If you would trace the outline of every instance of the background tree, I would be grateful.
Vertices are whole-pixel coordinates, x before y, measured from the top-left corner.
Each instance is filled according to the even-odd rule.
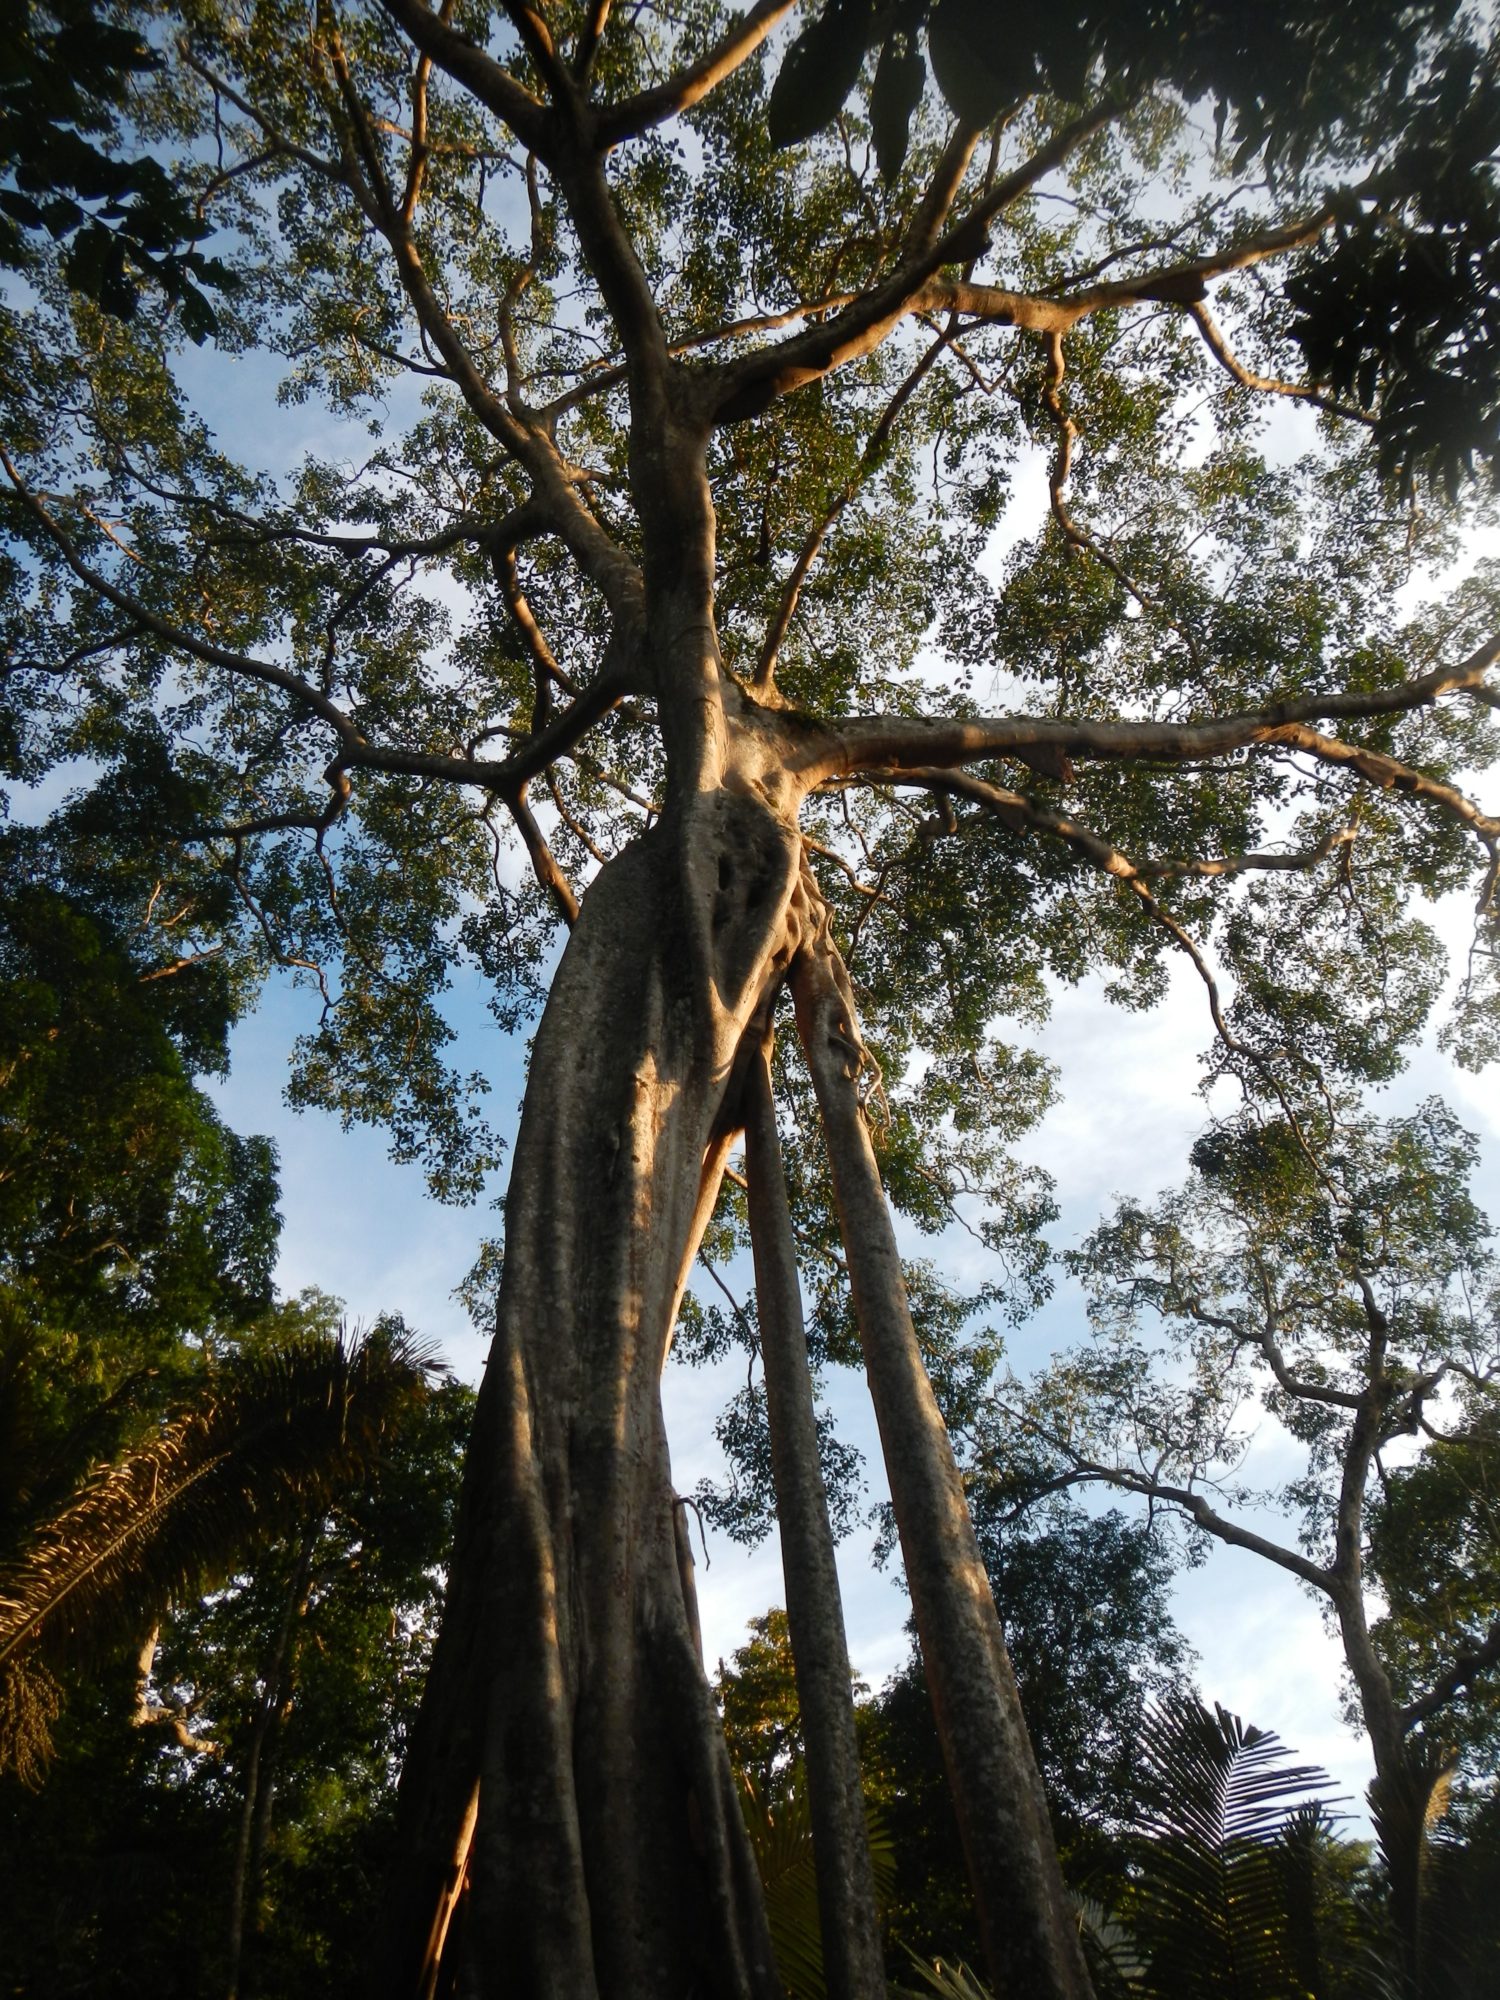
[[[769,1996],[775,1978],[733,1786],[700,1661],[657,1386],[680,1295],[787,985],[806,1061],[783,1112],[805,1135],[786,1174],[817,1288],[839,1260],[877,1410],[906,1570],[991,1959],[1011,1985],[1045,1996],[1087,1990],[1035,1772],[882,1189],[927,1224],[997,1192],[1003,1224],[1025,1207],[1004,1154],[1037,1105],[1004,1023],[1042,1007],[1046,976],[1108,968],[1117,998],[1148,1004],[1178,949],[1200,970],[1247,1084],[1287,1092],[1305,1052],[1332,1078],[1389,1075],[1437,994],[1440,956],[1407,895],[1476,885],[1487,924],[1499,830],[1460,781],[1491,754],[1493,579],[1403,619],[1397,593],[1455,541],[1441,499],[1413,514],[1380,478],[1455,490],[1492,450],[1495,66],[1469,18],[1445,3],[1273,10],[1264,41],[1197,7],[1065,11],[970,98],[963,87],[1000,49],[969,0],[909,11],[836,4],[818,22],[836,94],[785,123],[789,71],[768,41],[793,0],[616,14],[606,6],[174,4],[152,18],[163,67],[136,77],[132,116],[224,235],[220,352],[275,355],[287,395],[378,426],[355,466],[310,455],[280,478],[233,464],[187,398],[168,301],[147,287],[128,323],[98,313],[36,238],[32,310],[4,320],[6,754],[26,780],[84,757],[75,812],[106,801],[91,868],[162,881],[182,957],[214,951],[238,995],[278,965],[313,989],[293,1094],[383,1123],[443,1194],[471,1195],[495,1157],[470,1080],[447,1074],[442,996],[458,955],[480,967],[512,1027],[546,994],[510,1182],[503,1277],[441,1644],[404,1779],[402,1853],[383,1968],[402,1992],[443,1977],[582,1995],[687,1989]],[[977,566],[1029,453],[1048,465],[1043,525],[1014,541],[997,588]],[[1326,415],[1329,435],[1304,461],[1266,453],[1261,406],[1281,399]],[[1493,1046],[1492,960],[1476,954],[1458,1030],[1466,1059]],[[915,96],[922,35],[943,92]],[[901,63],[864,62],[878,32]]]
[[[1140,1495],[1181,1518],[1192,1536],[1214,1538],[1270,1561],[1319,1594],[1340,1636],[1358,1715],[1376,1761],[1372,1805],[1390,1873],[1396,1919],[1414,1962],[1419,1943],[1421,1857],[1435,1791],[1447,1785],[1457,1743],[1483,1737],[1500,1649],[1500,1623],[1482,1541],[1458,1588],[1451,1527],[1436,1510],[1427,1536],[1433,1565],[1419,1580],[1409,1504],[1422,1491],[1466,1493],[1465,1472],[1480,1462],[1500,1374],[1494,1256],[1487,1222],[1467,1194],[1474,1142],[1438,1101],[1407,1117],[1382,1120],[1330,1107],[1294,1118],[1247,1115],[1210,1129],[1193,1147],[1193,1179],[1151,1208],[1129,1202],[1076,1253],[1097,1331],[1094,1346],[1057,1360],[1038,1382],[1023,1419],[1058,1483],[1099,1483]],[[1242,1471],[1255,1423],[1265,1412],[1299,1449],[1300,1467],[1278,1492],[1257,1494]],[[1278,1501],[1302,1532],[1282,1541],[1254,1506]],[[1373,1594],[1387,1588],[1376,1546],[1387,1548],[1393,1602],[1383,1618]],[[1415,1465],[1385,1467],[1415,1441],[1426,1449]],[[1476,1433],[1461,1420],[1464,1409],[1484,1412]],[[1157,1347],[1145,1329],[1155,1322],[1166,1337]],[[1450,1547],[1447,1588],[1439,1551]],[[1371,1502],[1384,1540],[1371,1535]]]
[[[68,1701],[55,1726],[56,1755],[39,1790],[0,1779],[0,1852],[9,1885],[3,1952],[6,1978],[18,1994],[51,1994],[60,1983],[100,2000],[136,2000],[140,1994],[354,1995],[363,1989],[362,1947],[371,1896],[389,1862],[397,1772],[432,1644],[473,1391],[451,1380],[391,1411],[378,1457],[341,1483],[333,1501],[268,1527],[223,1584],[201,1603],[190,1598],[159,1618],[144,1648],[120,1649],[68,1683]]]

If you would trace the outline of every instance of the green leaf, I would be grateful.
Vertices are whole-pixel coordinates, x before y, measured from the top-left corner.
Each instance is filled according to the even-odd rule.
[[[949,106],[968,124],[985,128],[1004,108],[1035,90],[1037,80],[1035,54],[1018,28],[1017,16],[995,7],[990,0],[937,0],[928,24],[928,43],[934,76]]]
[[[887,41],[881,50],[871,95],[871,126],[877,162],[883,178],[889,185],[898,177],[908,151],[912,118],[921,99],[926,73],[922,58],[904,37]]]
[[[771,91],[767,112],[768,129],[772,144],[780,149],[806,141],[834,120],[855,85],[869,44],[873,17],[873,0],[830,0],[823,13],[798,36],[789,49]]]

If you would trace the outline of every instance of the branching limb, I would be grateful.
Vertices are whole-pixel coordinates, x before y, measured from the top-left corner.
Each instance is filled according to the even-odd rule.
[[[1484,644],[1459,666],[1443,667],[1383,690],[1318,692],[1213,719],[1191,722],[1058,720],[1020,715],[992,718],[870,716],[824,723],[808,737],[798,776],[808,787],[858,772],[895,774],[915,768],[967,763],[991,756],[1039,754],[1051,759],[1100,760],[1150,759],[1184,762],[1220,757],[1248,748],[1292,746],[1353,766],[1361,759],[1372,782],[1420,793],[1492,837],[1500,834],[1500,823],[1487,818],[1456,792],[1379,753],[1324,738],[1304,725],[1317,721],[1353,721],[1400,714],[1431,706],[1448,693],[1487,696],[1486,675],[1500,659],[1499,637]]]
[[[1401,1720],[1408,1730],[1438,1713],[1475,1681],[1500,1665],[1500,1620],[1496,1620],[1481,1643],[1461,1653],[1427,1693],[1401,1708]]]
[[[338,32],[330,21],[323,26],[322,39],[344,109],[352,152],[346,179],[366,184],[368,218],[390,246],[399,278],[422,329],[447,366],[468,407],[507,453],[523,465],[535,484],[535,504],[546,509],[549,522],[605,596],[616,616],[637,616],[640,597],[639,575],[633,562],[587,509],[554,443],[543,427],[523,422],[489,384],[433,290],[414,237],[387,182],[370,116],[357,88]],[[415,0],[392,0],[392,6],[425,14],[440,29],[442,24]],[[546,149],[536,144],[531,149],[546,159]]]
[[[1371,426],[1377,421],[1374,415],[1355,406],[1343,403],[1310,385],[1292,383],[1259,375],[1246,368],[1233,352],[1205,302],[1199,301],[1189,306],[1189,311],[1210,351],[1230,375],[1243,386],[1256,391],[1281,395],[1305,402],[1329,414]]]
[[[1229,1546],[1245,1549],[1288,1571],[1324,1595],[1332,1595],[1335,1580],[1331,1572],[1297,1552],[1255,1532],[1216,1508],[1197,1488],[1165,1480],[1148,1470],[1100,1461],[1081,1451],[1026,1410],[1008,1404],[1000,1406],[1002,1415],[1037,1438],[1064,1461],[1063,1468],[1047,1490],[1062,1490],[1082,1484],[1103,1484],[1176,1509],[1205,1532]]]
[[[611,0],[592,0],[588,15],[580,32],[574,52],[572,66],[574,76],[581,89],[586,87],[594,61],[601,45],[611,12]]]
[[[907,254],[889,277],[858,295],[846,309],[783,342],[764,347],[723,366],[714,383],[715,421],[730,422],[755,414],[773,400],[873,351],[908,312],[943,264],[969,264],[982,250],[988,224],[1067,158],[1076,147],[1118,115],[1119,105],[1107,99],[1060,129],[1041,149],[990,188],[957,223],[944,227],[975,140],[970,132],[960,168],[957,155],[940,167],[909,239]]]
[[[717,44],[672,78],[598,113],[594,128],[595,144],[605,151],[693,107],[752,55],[779,22],[791,11],[797,0],[756,0],[756,4],[738,19]],[[595,10],[600,19],[590,47],[590,60],[609,7],[605,0]]]
[[[345,752],[358,751],[364,740],[350,717],[315,685],[290,670],[204,641],[164,618],[86,563],[69,533],[25,483],[8,454],[0,448],[0,462],[16,494],[56,546],[68,568],[89,589],[131,617],[139,629],[209,665],[218,667],[240,677],[278,688],[332,728]]]
[[[506,804],[528,853],[536,877],[552,898],[565,924],[571,929],[579,914],[578,898],[545,838],[527,801],[523,784],[507,797]]]
[[[497,554],[495,567],[507,607],[531,658],[538,677],[539,686],[549,683],[554,684],[576,699],[579,687],[557,662],[521,587],[514,547],[506,547]]]
[[[7,454],[0,448],[0,462],[20,500],[37,519],[80,581],[169,647],[236,676],[279,689],[333,730],[339,741],[339,754],[325,775],[342,800],[348,771],[365,769],[480,786],[507,797],[575,745],[581,737],[631,691],[626,672],[631,650],[627,642],[614,641],[594,682],[546,728],[527,740],[510,759],[499,761],[422,752],[371,744],[341,707],[307,678],[269,662],[219,647],[166,620],[84,562],[71,536],[27,487]],[[227,831],[231,837],[283,827],[323,827],[331,821],[295,814],[270,816]]]
[[[1096,868],[1118,880],[1138,898],[1150,921],[1163,930],[1187,957],[1202,983],[1215,1033],[1228,1052],[1252,1065],[1270,1088],[1314,1174],[1336,1199],[1337,1194],[1303,1128],[1303,1123],[1273,1061],[1234,1034],[1225,1015],[1217,978],[1201,948],[1182,924],[1161,905],[1149,886],[1149,867],[1138,866],[1124,852],[1071,817],[1026,796],[963,772],[935,770],[904,773],[904,779],[938,792],[970,797],[1018,830],[1035,831],[1060,840]],[[1310,849],[1291,855],[1249,855],[1199,863],[1155,864],[1155,873],[1232,874],[1255,868],[1305,872],[1356,837],[1353,827],[1335,830]],[[1298,1395],[1288,1374],[1281,1386]],[[1268,1350],[1266,1356],[1275,1373],[1276,1357]]]
[[[843,486],[833,495],[824,513],[805,538],[762,647],[751,683],[763,700],[774,685],[778,657],[806,581],[830,531],[882,459],[895,423],[945,347],[945,336],[938,335],[894,393],[869,436],[857,466]]]
[[[418,0],[380,0],[387,13],[395,20],[423,55],[433,61],[513,131],[524,145],[546,157],[551,128],[545,107],[485,51],[449,25],[448,21]]]

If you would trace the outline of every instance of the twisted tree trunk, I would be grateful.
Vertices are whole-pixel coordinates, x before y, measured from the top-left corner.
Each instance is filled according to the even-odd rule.
[[[392,2000],[452,1990],[476,2000],[513,1993],[537,2000],[771,2000],[780,1993],[755,1870],[702,1661],[658,1390],[685,1274],[711,1207],[728,1131],[739,1124],[746,1065],[760,1061],[775,997],[793,965],[827,966],[826,916],[803,862],[797,819],[823,741],[808,719],[752,700],[724,670],[714,624],[714,516],[707,478],[708,419],[692,380],[642,366],[632,373],[631,482],[642,524],[644,592],[640,628],[623,635],[656,699],[669,781],[659,824],[602,871],[584,898],[536,1037],[506,1209],[506,1265],[468,1472],[443,1630],[402,1786],[400,1841],[404,1862],[381,1971]],[[888,1341],[865,1331],[880,1424],[925,1392],[920,1422],[885,1439],[948,1522],[943,1534],[913,1537],[907,1474],[891,1464],[898,1517],[993,1956],[1034,2000],[1075,2000],[1088,1992],[1014,1689],[943,1426],[910,1342],[917,1383],[886,1393]],[[846,1110],[869,1148],[853,1093],[829,1095],[822,1042],[808,1040],[845,1207]],[[849,1830],[828,1818],[821,1867],[861,1901]],[[856,1903],[846,1900],[838,1925],[855,1991],[875,1978],[868,1943],[852,1944]],[[851,1266],[868,1267],[862,1223],[851,1243]],[[876,1289],[855,1279],[862,1325]],[[463,1882],[472,1890],[462,1922],[450,1923]],[[631,297],[630,260],[616,274]]]
[[[383,1973],[392,1995],[431,1990],[477,1784],[479,1805],[468,1844],[469,1912],[450,1938],[460,1993],[567,1997],[713,1994],[727,2000],[768,2000],[779,1993],[752,1860],[701,1656],[679,1539],[658,1387],[685,1268],[707,1211],[701,1189],[748,1026],[785,970],[797,858],[796,841],[753,797],[725,789],[692,797],[601,875],[586,897],[538,1033],[507,1205],[506,1261],[495,1336],[480,1400],[443,1632],[403,1784],[402,1847],[409,1860]]]

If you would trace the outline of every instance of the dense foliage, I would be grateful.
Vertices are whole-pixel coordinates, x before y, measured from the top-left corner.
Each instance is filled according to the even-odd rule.
[[[268,1149],[225,1132],[196,1084],[267,977],[285,974],[307,1001],[290,1094],[382,1128],[443,1199],[473,1200],[502,1156],[477,1077],[450,1068],[449,991],[477,974],[506,1030],[536,1027],[486,1386],[444,1637],[409,1763],[388,1977],[533,1984],[614,1995],[661,1984],[768,1993],[767,1938],[692,1636],[656,1383],[700,1233],[716,1266],[755,1237],[757,1306],[703,1287],[681,1318],[689,1356],[806,1348],[815,1369],[866,1368],[988,1954],[1023,1990],[1079,1996],[1086,1982],[984,1582],[1084,1558],[1114,1572],[1111,1659],[1090,1665],[1079,1601],[1039,1582],[1032,1685],[1041,1706],[1140,1697],[1128,1664],[1161,1584],[1152,1545],[1064,1514],[1030,1541],[999,1526],[1026,1482],[1110,1481],[1223,1531],[1205,1487],[1237,1453],[1236,1398],[1254,1394],[1306,1449],[1305,1543],[1273,1556],[1334,1606],[1381,1772],[1377,1809],[1412,1978],[1427,1810],[1446,1776],[1443,1713],[1480,1749],[1500,1642],[1488,1577],[1454,1557],[1491,1458],[1493,1265],[1448,1114],[1372,1119],[1362,1093],[1397,1076],[1444,996],[1447,962],[1423,901],[1468,894],[1477,929],[1442,1035],[1475,1068],[1500,1049],[1499,824],[1474,795],[1495,750],[1497,569],[1465,557],[1497,463],[1497,67],[1485,10],[1434,0],[1243,10],[1149,0],[1014,16],[965,0],[428,6],[421,0],[36,0],[0,67],[0,252],[19,272],[0,315],[1,755],[20,823],[3,828],[0,1273],[28,1381],[77,1342],[84,1386],[27,1390],[44,1445],[17,1520],[159,1419],[180,1374],[258,1337],[275,1207]],[[1058,1085],[1032,1043],[1054,985],[1100,974],[1115,1005],[1156,1005],[1178,963],[1201,988],[1215,1124],[1177,1201],[1126,1204],[1081,1253],[1103,1337],[999,1412],[1000,1328],[1047,1294],[1053,1189],[1017,1152]],[[722,1428],[732,1488],[702,1498],[735,1533],[794,1524],[754,1368]],[[805,1062],[774,1053],[784,1165],[719,1185],[788,985]],[[1131,1729],[1099,1755],[1055,1730],[1049,1775],[1072,1811],[1114,1813]],[[897,1248],[886,1200],[913,1234],[969,1228],[988,1260],[966,1291]],[[311,1524],[251,1620],[312,1616],[318,1556]],[[840,1522],[853,1517],[860,1471],[824,1413],[820,1454]],[[1364,1514],[1389,1445],[1430,1443]],[[1144,1312],[1181,1339],[1160,1370],[1136,1330]],[[974,1542],[949,1437],[991,1515]],[[1366,1615],[1366,1542],[1390,1615]],[[241,421],[264,396],[298,428]],[[282,1731],[264,1692],[256,1756]]]

